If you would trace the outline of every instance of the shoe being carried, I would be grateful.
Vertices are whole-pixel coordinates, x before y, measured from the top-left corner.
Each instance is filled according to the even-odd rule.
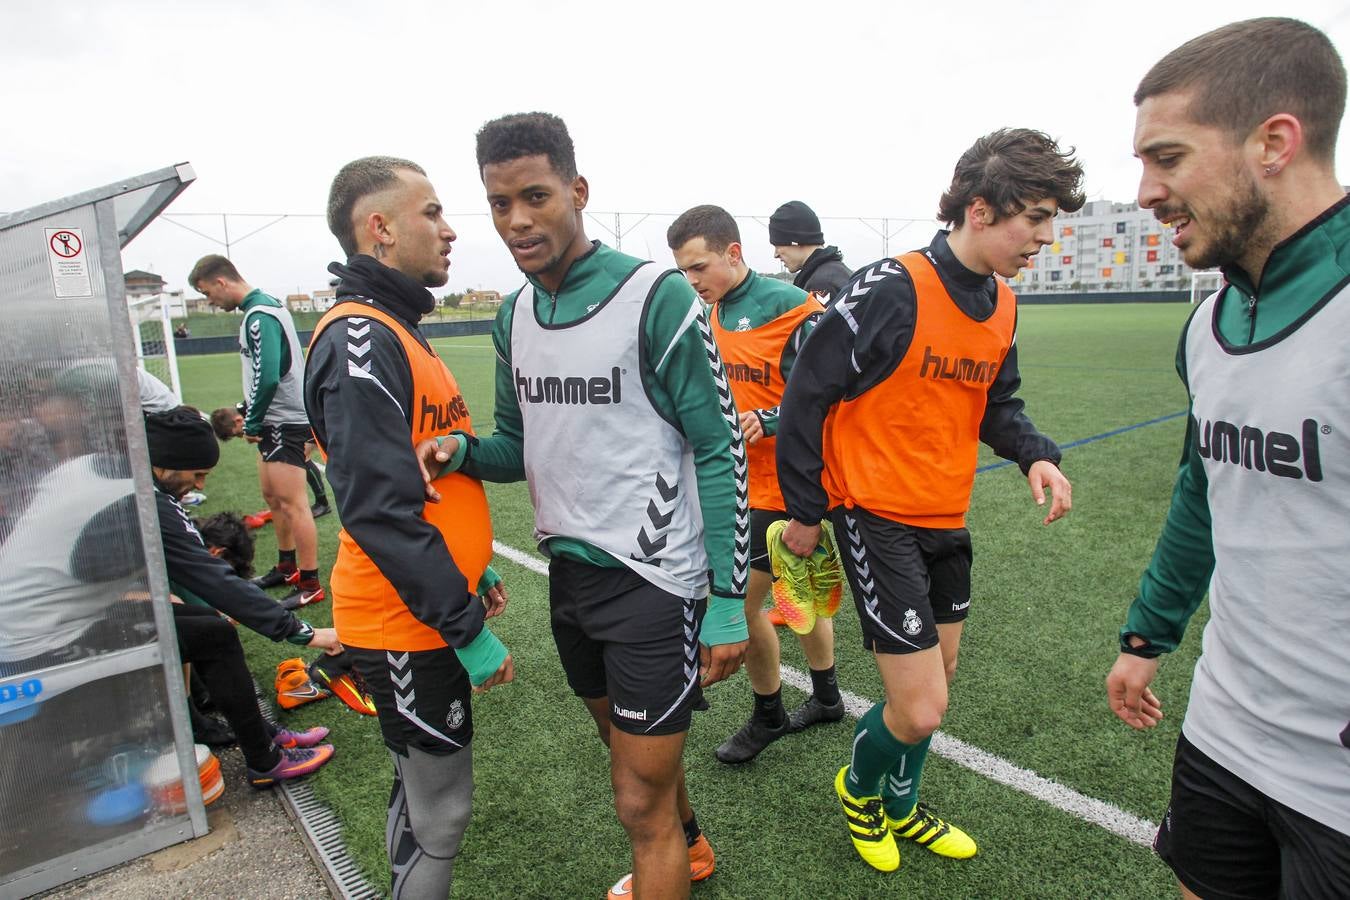
[[[879,795],[859,798],[852,795],[847,789],[846,778],[849,768],[846,764],[837,774],[834,786],[845,816],[853,846],[864,861],[874,868],[884,872],[894,871],[899,868],[901,860],[894,836],[887,824],[882,799]]]
[[[359,713],[372,716],[377,714],[369,689],[364,680],[355,670],[350,668],[345,652],[334,655],[324,653],[311,662],[307,671],[312,682],[328,690],[350,708]]]
[[[837,612],[842,595],[843,573],[837,549],[830,531],[822,527],[818,545],[809,557],[799,557],[787,548],[781,538],[788,522],[781,520],[770,524],[766,532],[772,575],[774,579],[772,593],[774,604],[787,626],[800,635],[813,631],[817,617],[831,617]]]
[[[712,848],[705,835],[701,834],[689,848],[690,870],[690,882],[699,882],[711,876],[715,870],[715,857]],[[632,882],[633,877],[630,872],[617,881],[608,891],[607,900],[621,900],[633,897]]]
[[[967,859],[977,854],[977,845],[964,831],[934,815],[924,803],[918,803],[913,811],[900,822],[886,816],[886,825],[896,837],[909,840],[940,856],[956,859]]]
[[[326,698],[331,695],[329,691],[312,682],[301,658],[291,658],[278,663],[275,685],[278,705],[285,709],[292,709],[305,704]]]
[[[311,748],[280,748],[281,759],[276,766],[266,771],[259,771],[247,767],[247,775],[250,783],[254,788],[263,789],[271,787],[280,781],[301,777],[312,773],[320,768],[330,760],[334,753],[334,747],[329,744],[320,744]]]

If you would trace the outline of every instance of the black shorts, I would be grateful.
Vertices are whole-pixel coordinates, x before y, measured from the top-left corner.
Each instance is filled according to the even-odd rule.
[[[354,668],[367,681],[375,706],[384,742],[393,752],[406,756],[408,745],[431,754],[445,755],[466,747],[472,739],[471,684],[467,673],[454,651],[448,647],[422,651],[393,651],[348,647]]]
[[[750,567],[755,570],[768,573],[771,569],[766,538],[766,532],[770,524],[777,521],[786,521],[790,518],[786,512],[772,510],[750,509],[751,544]]]
[[[969,532],[965,529],[924,529],[882,518],[859,508],[838,508],[832,513],[835,535],[862,626],[863,646],[875,652],[902,654],[930,648],[938,643],[937,625],[963,621],[969,613],[972,551]]]
[[[258,446],[262,461],[270,463],[278,462],[285,463],[301,468],[305,468],[308,455],[304,445],[313,440],[311,427],[304,424],[289,424],[275,425],[265,424],[262,429]]]
[[[627,733],[661,735],[687,732],[693,708],[703,700],[699,680],[699,633],[707,599],[687,600],[659,589],[628,568],[604,568],[557,555],[549,563],[549,584],[552,633],[571,689],[582,699],[608,698],[612,725]]]
[[[1189,890],[1209,900],[1280,897],[1284,900],[1343,897],[1350,895],[1350,837],[1275,801],[1213,761],[1181,735],[1174,762],[1171,799],[1153,847]]]

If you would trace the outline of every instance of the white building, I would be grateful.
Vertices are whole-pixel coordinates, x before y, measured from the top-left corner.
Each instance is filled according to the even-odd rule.
[[[1101,200],[1089,202],[1077,213],[1062,213],[1054,219],[1055,242],[1045,247],[1009,284],[1019,293],[1114,291],[1138,292],[1188,289],[1192,270],[1182,262],[1179,251],[1171,242],[1172,229],[1157,221],[1151,210],[1140,209],[1136,203],[1122,203]]]

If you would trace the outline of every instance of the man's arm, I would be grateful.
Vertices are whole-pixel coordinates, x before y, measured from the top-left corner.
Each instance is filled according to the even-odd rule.
[[[168,578],[191,592],[213,607],[273,641],[286,640],[304,646],[310,643],[314,635],[313,629],[251,583],[239,578],[226,562],[210,554],[186,512],[165,493],[156,490],[155,497]]]
[[[1120,634],[1120,654],[1107,679],[1108,700],[1114,714],[1136,729],[1151,727],[1162,717],[1161,706],[1148,687],[1157,673],[1159,655],[1176,649],[1189,621],[1203,599],[1215,565],[1212,535],[1212,520],[1207,498],[1207,477],[1197,448],[1194,418],[1188,414],[1186,436],[1166,520]],[[1177,369],[1185,383],[1186,379],[1184,352],[1186,329],[1183,330],[1177,356]]]
[[[280,383],[287,344],[282,326],[270,315],[254,312],[246,316],[245,331],[247,347],[252,367],[252,382],[249,394],[250,398],[244,428],[245,435],[254,436],[261,434],[265,415]]]
[[[852,280],[841,289],[802,345],[793,364],[780,409],[776,454],[780,486],[789,516],[801,525],[816,526],[828,512],[829,500],[821,481],[823,466],[823,427],[830,410],[845,397],[858,395],[891,375],[907,351],[914,332],[916,303],[911,279],[895,260],[885,259],[859,269]]]
[[[785,344],[779,359],[779,369],[785,382],[789,378],[802,345],[822,316],[824,311],[810,314],[795,328]],[[761,436],[771,437],[776,435],[781,412],[781,405],[770,408],[752,410],[759,425]],[[747,439],[751,438],[748,431]]]
[[[490,437],[469,439],[467,453],[458,468],[469,476],[492,482],[514,482],[524,479],[523,448],[523,419],[516,394],[511,362],[511,324],[518,293],[503,300],[494,322],[492,339],[496,356],[495,380],[494,432]]]
[[[1025,476],[1034,463],[1040,460],[1047,460],[1058,466],[1062,455],[1055,442],[1039,432],[1024,412],[1025,403],[1017,394],[1021,385],[1017,346],[1015,340],[987,393],[986,409],[980,426],[980,439],[1001,457],[1016,462]]]
[[[704,521],[704,538],[712,572],[711,593],[700,639],[710,647],[742,643],[749,637],[743,609],[748,572],[749,532],[745,448],[726,375],[703,307],[685,280],[667,275],[660,283],[652,301],[645,334],[655,396],[662,397],[693,450],[699,501]],[[710,672],[708,683],[717,680],[721,670]]]
[[[484,607],[453,560],[439,531],[423,518],[423,479],[410,445],[411,375],[399,340],[383,324],[367,320],[370,345],[360,360],[348,360],[347,320],[333,322],[313,345],[306,376],[305,397],[308,415],[328,459],[327,473],[344,528],[390,582],[416,619],[439,632],[448,645],[462,653],[505,656],[505,650],[483,626]],[[472,676],[476,671],[466,660]]]

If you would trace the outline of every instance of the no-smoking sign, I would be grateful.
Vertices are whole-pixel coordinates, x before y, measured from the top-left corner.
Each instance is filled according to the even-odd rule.
[[[78,228],[45,228],[44,233],[47,241],[48,259],[55,299],[92,297],[93,293],[82,231]]]

